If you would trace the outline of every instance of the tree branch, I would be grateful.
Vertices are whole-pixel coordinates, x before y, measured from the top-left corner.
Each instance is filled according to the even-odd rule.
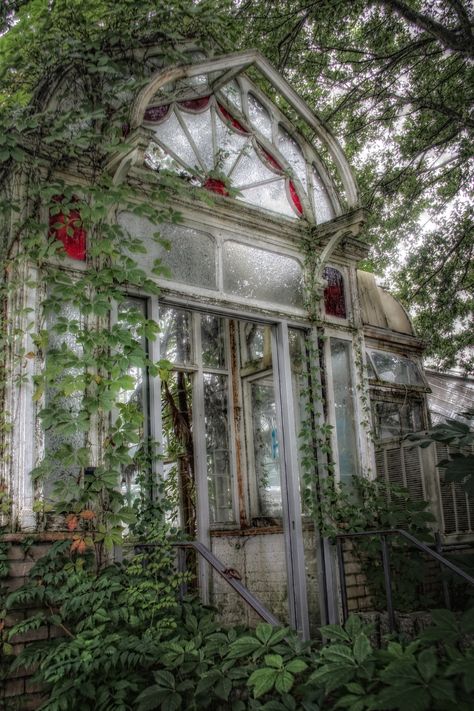
[[[443,46],[454,51],[464,53],[474,58],[474,48],[472,40],[472,28],[469,22],[469,36],[463,31],[461,36],[460,30],[452,30],[446,27],[432,18],[413,9],[400,0],[371,0],[372,3],[382,6],[396,13],[411,24],[435,37]]]

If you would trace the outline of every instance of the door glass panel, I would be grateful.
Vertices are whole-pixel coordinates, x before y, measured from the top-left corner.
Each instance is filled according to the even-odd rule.
[[[192,401],[192,374],[181,371],[170,374],[162,383],[162,435],[164,488],[169,522],[179,527],[190,536],[195,537],[196,533],[196,489],[195,485],[193,412]]]
[[[232,507],[232,482],[230,465],[228,407],[228,378],[224,375],[205,373],[204,378],[205,437],[206,443],[207,467],[210,519],[211,523],[219,522],[224,523],[230,522],[234,519]]]
[[[352,379],[351,354],[351,345],[349,341],[335,338],[331,338],[330,343],[335,415],[339,471],[341,482],[350,483],[352,476],[357,475],[359,471],[355,422],[354,387]]]
[[[276,411],[275,396],[272,375],[250,382],[250,404],[252,416],[252,450],[257,490],[257,508],[259,516],[280,518],[282,514],[282,500],[278,435],[276,421]]]

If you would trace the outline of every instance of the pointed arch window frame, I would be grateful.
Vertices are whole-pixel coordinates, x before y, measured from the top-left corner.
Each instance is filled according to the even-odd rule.
[[[209,86],[198,89],[194,94],[195,98],[204,93],[215,92],[251,67],[257,70],[263,78],[272,84],[323,145],[333,164],[341,185],[345,204],[336,211],[336,217],[345,212],[359,207],[359,199],[356,181],[341,146],[333,134],[270,63],[255,49],[204,60],[190,64],[185,64],[158,70],[138,95],[132,107],[129,141],[135,132],[139,134],[146,109],[159,91],[169,83],[185,78],[190,79],[206,73],[211,79]],[[136,159],[136,146],[129,155],[117,157],[115,164],[117,180]],[[319,158],[315,149],[315,168]],[[314,222],[310,215],[304,215],[310,222]],[[251,93],[255,93],[253,84]],[[265,147],[265,139],[261,142]]]

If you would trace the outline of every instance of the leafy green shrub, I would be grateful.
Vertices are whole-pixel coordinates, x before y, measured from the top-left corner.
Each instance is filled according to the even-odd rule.
[[[36,668],[35,679],[43,684],[48,695],[43,711],[74,711],[92,706],[99,711],[170,711],[210,709],[214,711],[317,711],[345,709],[352,711],[379,711],[386,709],[424,711],[468,711],[474,684],[474,650],[467,645],[463,635],[474,634],[474,611],[467,612],[461,620],[447,610],[433,611],[433,625],[412,643],[391,638],[386,649],[375,649],[370,640],[371,628],[352,615],[344,628],[334,625],[321,628],[326,643],[302,643],[292,631],[260,623],[256,629],[225,628],[216,623],[213,611],[192,599],[180,604],[177,593],[184,577],[175,572],[172,550],[161,535],[160,545],[132,557],[122,565],[115,564],[98,571],[92,559],[71,553],[70,542],[59,542],[33,567],[27,584],[9,596],[7,607],[34,605],[38,611],[10,630],[11,636],[48,624],[63,634],[44,641],[29,644],[12,665],[12,669]]]

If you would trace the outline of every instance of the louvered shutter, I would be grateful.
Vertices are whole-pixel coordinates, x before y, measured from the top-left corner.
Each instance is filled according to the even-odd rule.
[[[440,476],[440,483],[442,506],[444,522],[444,531],[446,534],[453,533],[468,533],[473,530],[474,518],[474,501],[468,497],[460,483],[446,483],[443,478],[444,472],[443,468],[437,468]],[[436,453],[438,462],[449,458],[450,448],[442,443],[436,443]]]
[[[388,483],[399,485],[408,489],[413,500],[425,500],[425,496],[423,478],[423,470],[420,450],[418,447],[410,449],[407,444],[397,444],[391,443],[379,448],[376,453],[376,463],[377,477],[382,478]]]

